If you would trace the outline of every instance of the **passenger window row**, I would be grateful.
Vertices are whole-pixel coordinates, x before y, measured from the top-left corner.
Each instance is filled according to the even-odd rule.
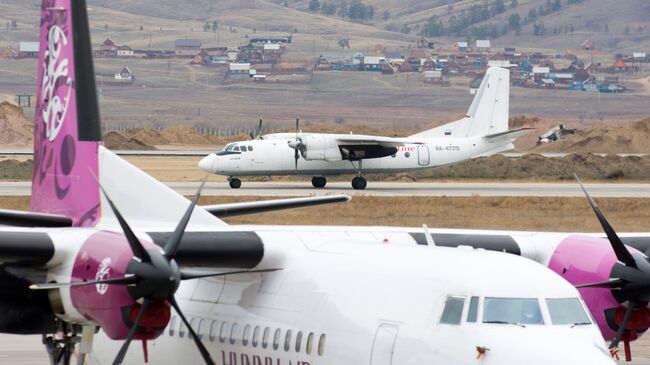
[[[243,346],[251,346],[255,348],[261,345],[264,350],[272,346],[273,350],[279,350],[281,347],[286,353],[293,349],[296,353],[300,353],[303,349],[303,342],[304,334],[306,334],[306,339],[304,343],[304,351],[307,355],[311,355],[314,350],[315,333],[299,331],[295,334],[295,342],[294,339],[293,330],[289,329],[285,331],[283,336],[282,329],[276,328],[273,334],[271,343],[271,328],[257,325],[253,326],[246,324],[241,333],[241,337],[239,337],[239,326],[237,323],[219,322],[215,320],[208,326],[210,320],[204,319],[191,318],[190,324],[196,331],[200,339],[204,339],[206,333],[210,342],[214,342],[218,340],[222,344],[227,342],[234,346],[240,339]],[[173,315],[170,323],[168,332],[170,337],[176,335],[176,325],[178,321],[178,336],[184,338],[187,332],[187,329],[182,320]],[[325,350],[326,334],[321,334],[318,339],[316,352],[319,356],[323,356]],[[187,337],[191,339],[191,337],[188,333]]]

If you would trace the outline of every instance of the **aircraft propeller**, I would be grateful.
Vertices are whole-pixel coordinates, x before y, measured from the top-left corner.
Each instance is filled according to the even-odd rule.
[[[262,139],[261,136],[261,132],[262,128],[263,120],[264,119],[260,118],[258,127],[254,135],[252,131],[248,133],[250,134],[249,135],[253,141],[254,140]]]
[[[576,288],[610,288],[615,299],[620,303],[628,303],[624,317],[618,328],[615,336],[610,345],[610,351],[615,352],[622,338],[627,325],[634,310],[645,307],[650,300],[650,263],[647,256],[637,252],[630,252],[607,220],[604,215],[591,197],[578,177],[575,176],[588,201],[597,217],[616,255],[618,261],[612,268],[610,281],[577,285]]]
[[[206,348],[186,318],[176,300],[174,295],[179,286],[181,281],[235,274],[268,272],[280,270],[276,269],[248,270],[231,272],[209,273],[197,273],[183,270],[179,268],[175,260],[182,238],[206,181],[207,176],[198,189],[192,201],[175,230],[164,245],[162,252],[157,249],[147,250],[140,241],[130,227],[104,189],[100,187],[117,219],[124,233],[133,254],[133,259],[129,266],[129,272],[125,277],[86,282],[34,284],[30,288],[36,290],[100,284],[115,285],[129,285],[128,290],[132,297],[137,300],[142,299],[140,308],[126,339],[112,365],[117,365],[122,363],[130,345],[138,330],[139,325],[146,311],[151,305],[169,303],[176,311],[188,330],[206,364],[211,365],[215,364]]]
[[[299,123],[299,118],[296,118],[296,136],[295,140],[288,142],[289,147],[293,148],[294,150],[295,171],[297,172],[298,168],[298,162],[300,154],[304,154],[306,147],[302,140],[300,136]]]

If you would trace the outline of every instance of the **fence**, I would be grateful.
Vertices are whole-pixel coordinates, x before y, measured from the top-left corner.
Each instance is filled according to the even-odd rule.
[[[245,134],[245,135],[254,134],[257,132],[257,128],[235,127],[216,127],[192,126],[191,128],[201,135],[210,135],[222,137],[227,137]],[[155,130],[161,132],[164,128],[162,126],[150,124],[137,124],[115,123],[108,124],[104,123],[102,126],[102,134],[114,131],[121,132],[129,130],[146,128]],[[260,134],[266,134],[279,132],[280,128],[270,127],[263,127]]]

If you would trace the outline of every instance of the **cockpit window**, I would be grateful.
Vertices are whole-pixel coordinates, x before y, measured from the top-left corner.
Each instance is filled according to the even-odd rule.
[[[234,146],[233,151],[239,151],[239,146]]]
[[[461,297],[448,297],[439,323],[443,324],[460,325],[461,320],[463,311],[465,298]]]
[[[231,144],[229,145],[227,145],[225,151],[232,151],[235,146],[236,145]]]
[[[591,320],[585,311],[581,301],[577,298],[564,298],[560,299],[546,299],[551,319],[552,325],[562,325],[585,324],[591,324]]]
[[[524,324],[545,324],[541,312],[538,299],[530,298],[523,299],[515,298],[485,298],[483,318],[484,323]]]

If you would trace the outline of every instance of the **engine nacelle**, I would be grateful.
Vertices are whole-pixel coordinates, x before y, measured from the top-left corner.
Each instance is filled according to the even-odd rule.
[[[612,276],[612,270],[617,262],[616,256],[607,240],[595,237],[579,236],[570,236],[560,243],[551,257],[548,267],[560,275],[572,284],[577,285],[609,281]],[[586,287],[579,290],[587,306],[606,340],[612,340],[615,336],[618,325],[622,322],[625,309],[608,288],[602,288]],[[626,327],[631,330],[629,339],[633,340],[642,335],[650,326],[650,309],[644,307],[633,311],[631,318]],[[628,249],[633,252],[633,248]]]
[[[302,138],[302,142],[304,146],[304,151],[302,155],[305,160],[341,161],[343,158],[339,149],[336,139],[332,136],[321,134],[310,134],[312,135],[307,135]]]
[[[125,339],[133,324],[141,306],[130,294],[127,286],[117,285],[97,284],[99,285],[80,286],[69,288],[73,307],[85,317],[97,322],[111,339]],[[124,277],[132,261],[133,255],[123,234],[101,231],[92,235],[83,245],[76,259],[72,273],[72,281],[93,281]],[[171,316],[170,304],[166,303],[160,304],[153,304],[146,310],[140,326],[143,330],[137,333],[135,339],[153,339],[159,336],[167,325]],[[152,243],[141,242],[147,249],[160,248]]]

